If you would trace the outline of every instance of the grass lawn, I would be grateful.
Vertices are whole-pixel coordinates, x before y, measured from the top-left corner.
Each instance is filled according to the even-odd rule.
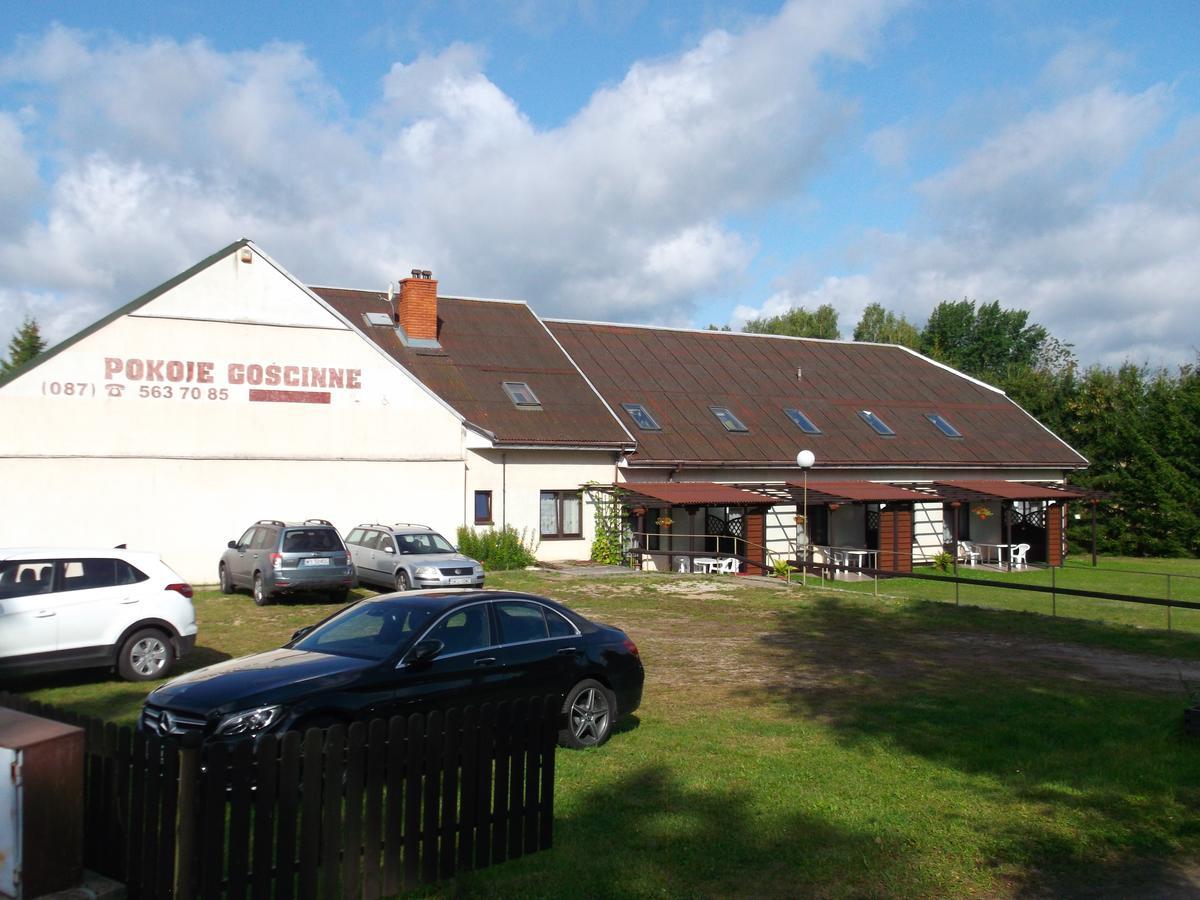
[[[1031,568],[1006,572],[987,567],[959,565],[958,576],[1005,584],[1063,588],[1200,603],[1200,559],[1171,559],[1151,560],[1101,556],[1098,568],[1093,568],[1088,557],[1073,559],[1061,569]],[[958,604],[1036,613],[1154,629],[1175,629],[1200,634],[1200,610],[1161,607],[1108,600],[989,588],[975,585],[959,585],[957,592]],[[956,603],[955,584],[898,578],[880,582],[878,591],[889,596]],[[836,588],[873,593],[875,589],[871,581],[837,581]],[[927,575],[941,575],[933,567],[917,567],[915,571]]]
[[[647,575],[600,578],[522,572],[493,575],[491,585],[545,593],[629,632],[639,645],[648,671],[644,706],[603,749],[559,753],[554,849],[426,889],[428,895],[561,897],[726,896],[1003,896],[1083,894],[1104,884],[1114,897],[1187,882],[1200,858],[1200,745],[1181,734],[1186,681],[1200,680],[1200,635],[1049,618],[1022,613],[782,586],[759,579]],[[197,595],[201,646],[187,667],[275,645],[333,607],[295,604],[256,608],[248,596]],[[76,674],[28,684],[29,692],[41,700],[131,723],[146,689]]]

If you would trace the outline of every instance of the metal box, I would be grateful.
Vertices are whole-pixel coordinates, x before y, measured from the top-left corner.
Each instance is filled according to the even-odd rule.
[[[78,728],[0,707],[0,894],[20,900],[78,886],[82,878],[82,829],[84,786],[84,732]]]

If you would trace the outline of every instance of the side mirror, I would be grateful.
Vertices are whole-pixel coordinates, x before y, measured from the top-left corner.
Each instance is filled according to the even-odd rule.
[[[416,644],[409,652],[407,656],[407,662],[414,665],[429,662],[439,653],[443,650],[444,646],[442,641],[434,639],[427,639]]]
[[[238,549],[239,547],[238,542],[234,540],[230,540],[227,545],[228,548],[233,549]]]
[[[396,551],[394,547],[389,546],[382,549],[384,553],[395,555]]]
[[[291,637],[291,641],[294,642],[309,634],[313,630],[315,626],[311,625],[307,626],[304,626],[294,631]]]

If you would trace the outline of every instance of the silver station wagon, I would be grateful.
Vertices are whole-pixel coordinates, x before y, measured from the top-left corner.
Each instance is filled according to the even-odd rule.
[[[351,530],[346,540],[359,581],[389,590],[406,591],[415,588],[458,587],[482,588],[484,581],[484,572],[480,563],[463,555],[440,534],[427,526],[408,523],[396,523],[391,525],[363,524]]]

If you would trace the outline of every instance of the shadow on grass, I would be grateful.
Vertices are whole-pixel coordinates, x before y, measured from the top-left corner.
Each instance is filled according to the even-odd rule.
[[[1017,893],[1094,896],[1097,885],[1124,884],[1124,897],[1140,893],[1126,879],[1132,871],[1148,885],[1167,885],[1177,876],[1170,855],[1200,850],[1200,746],[1182,736],[1183,696],[1137,692],[1084,681],[1068,666],[1061,670],[1027,657],[1020,641],[998,641],[981,629],[955,636],[946,633],[946,613],[921,606],[888,611],[826,599],[779,614],[778,629],[760,638],[760,650],[774,658],[773,678],[744,692],[749,700],[781,702],[796,714],[825,722],[843,741],[917,756],[974,777],[968,789],[1015,813],[1002,821],[977,824],[995,848],[993,863],[1018,867]],[[1102,626],[1085,625],[1094,638]],[[998,621],[1014,614],[987,613]]]
[[[721,790],[681,780],[667,764],[650,764],[574,797],[556,811],[554,848],[549,852],[455,880],[454,896],[586,897],[590,898],[665,897],[930,896],[949,886],[932,884],[913,862],[904,841],[886,829],[846,830],[811,814],[755,812],[749,794]]]

